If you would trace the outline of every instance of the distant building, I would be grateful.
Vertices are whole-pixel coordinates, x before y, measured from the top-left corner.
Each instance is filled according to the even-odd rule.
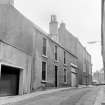
[[[97,84],[104,84],[105,83],[104,80],[104,73],[103,68],[102,70],[94,72],[93,75],[93,81],[97,81]]]
[[[58,27],[58,23],[55,15],[52,15],[51,18],[49,25],[49,34],[45,32],[25,17],[13,7],[13,0],[0,0],[0,96],[11,95],[25,94],[44,87],[44,88],[51,87],[57,87],[78,86],[78,84],[87,84],[85,85],[91,84],[92,78],[91,80],[92,74],[91,56],[90,55],[82,45],[78,39],[71,34],[66,28],[64,23],[61,23],[60,27]]]
[[[67,51],[69,51],[76,55],[78,59],[77,61],[78,71],[78,83],[82,85],[83,84],[91,84],[92,78],[92,70],[91,57],[89,53],[88,53],[86,49],[75,36],[66,29],[66,27],[65,23],[61,23],[59,29],[58,28],[59,35],[58,33],[59,39],[59,43],[63,45],[64,47],[65,48],[69,50]]]

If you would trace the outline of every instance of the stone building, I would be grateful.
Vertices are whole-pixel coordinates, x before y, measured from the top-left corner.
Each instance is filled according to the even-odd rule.
[[[80,78],[81,76],[81,81],[84,79],[83,66],[88,76],[89,72],[89,69],[91,72],[91,58],[88,59],[89,66],[88,64],[87,69],[84,65],[84,61],[87,65],[87,57],[85,57],[85,55],[83,60],[82,53],[84,51],[80,50],[82,52],[78,52],[78,42],[81,46],[82,49],[83,47],[80,43],[77,38],[70,34],[66,29],[64,23],[61,23],[60,27],[58,27],[58,23],[55,15],[51,15],[51,20],[49,24],[49,30],[50,30],[49,34],[45,32],[29,20],[23,16],[20,12],[17,11],[13,5],[13,0],[0,0],[0,96],[11,95],[25,94],[43,87],[51,87],[76,86],[81,83],[80,82]],[[86,59],[86,63],[85,61],[84,59]],[[81,84],[83,84],[82,81]]]
[[[82,85],[83,84],[91,84],[92,80],[92,70],[91,57],[89,53],[88,53],[86,49],[75,36],[66,29],[65,23],[61,23],[59,29],[58,28],[59,43],[62,44],[63,47],[67,49],[69,50],[67,51],[69,51],[76,55],[78,59],[77,61],[78,71],[77,70],[78,74],[78,83]],[[90,81],[89,79],[90,77]]]
[[[78,71],[77,63],[77,59],[78,59],[76,55],[71,52],[67,49],[62,46],[62,44],[59,44],[58,35],[58,30],[57,23],[58,25],[55,15],[52,15],[51,18],[51,20],[49,24],[50,34],[48,34],[44,32],[40,29],[37,29],[35,26],[35,32],[36,34],[34,40],[35,38],[35,47],[34,45],[35,51],[35,57],[34,55],[35,62],[33,70],[35,70],[33,79],[33,90],[41,87],[43,83],[44,85],[45,83],[45,87],[54,87],[71,86],[77,86],[77,69]],[[71,79],[71,75],[73,75],[73,79]],[[44,72],[45,72],[47,73],[44,74]],[[72,68],[72,73],[71,71]],[[41,74],[42,72],[42,75],[39,74]]]
[[[93,73],[93,83],[95,80],[97,84],[104,84],[105,83],[104,80],[104,70],[102,69],[99,71],[97,71]]]

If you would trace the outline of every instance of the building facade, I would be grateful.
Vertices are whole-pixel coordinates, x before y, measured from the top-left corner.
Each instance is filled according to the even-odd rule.
[[[58,28],[59,43],[62,44],[63,47],[67,49],[69,50],[67,51],[69,51],[76,55],[78,59],[77,58],[78,73],[78,83],[82,85],[83,84],[91,84],[92,80],[92,70],[91,57],[89,53],[88,53],[86,49],[75,36],[71,35],[73,34],[69,32],[66,28],[66,27],[65,23],[61,23],[59,29]],[[90,81],[89,79],[90,77]]]
[[[93,83],[96,82],[96,84],[104,84],[105,83],[104,80],[104,70],[102,69],[99,71],[97,71],[93,73]]]
[[[91,76],[91,59],[90,55],[89,55],[86,50],[83,55],[83,51],[78,48],[80,43],[81,48],[84,48],[81,44],[77,39],[77,38],[70,34],[66,29],[64,24],[62,23],[58,29],[58,23],[55,15],[51,15],[51,20],[49,24],[49,30],[50,30],[49,34],[45,32],[29,20],[26,18],[19,12],[14,8],[12,0],[0,0],[0,54],[0,96],[24,94],[29,93],[38,89],[50,87],[59,87],[78,86],[78,84],[83,84],[84,75],[83,71],[87,72],[86,73],[87,78],[89,74],[89,71]],[[87,54],[90,58],[88,59],[85,55],[84,57],[82,56]],[[88,78],[85,82],[88,81],[92,81]],[[84,61],[85,63],[88,66],[84,66]],[[79,49],[82,52],[78,52]],[[86,83],[89,84],[89,82]]]

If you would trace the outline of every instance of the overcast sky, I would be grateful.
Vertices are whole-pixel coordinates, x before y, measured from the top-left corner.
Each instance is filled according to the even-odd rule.
[[[15,0],[15,7],[28,18],[47,32],[49,32],[49,27],[48,27],[50,19],[50,15],[53,14],[57,15],[57,19],[60,24],[62,21],[66,23],[66,26],[69,31],[73,34],[80,39],[83,44],[91,54],[92,56],[93,71],[100,70],[102,67],[101,48],[100,43],[92,44],[93,45],[89,45],[85,42],[92,41],[100,41],[101,39],[101,0]]]

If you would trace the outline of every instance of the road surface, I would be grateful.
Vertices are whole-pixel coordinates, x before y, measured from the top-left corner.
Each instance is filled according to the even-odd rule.
[[[46,94],[35,97],[25,100],[15,103],[12,104],[15,105],[94,105],[95,100],[99,91],[101,87],[99,86],[95,87],[87,88],[83,88],[69,89],[68,89],[56,92],[50,94]],[[12,105],[11,103],[10,105]]]

